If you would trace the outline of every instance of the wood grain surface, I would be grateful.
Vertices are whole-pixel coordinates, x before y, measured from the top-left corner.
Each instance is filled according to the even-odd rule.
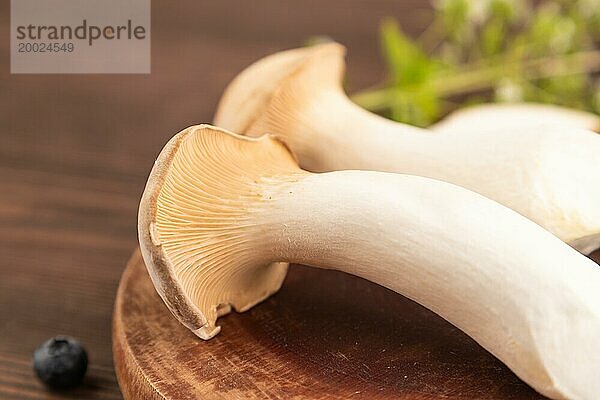
[[[113,369],[111,346],[111,318],[119,279],[136,241],[136,209],[147,175],[158,152],[172,135],[188,125],[211,121],[218,100],[226,84],[249,63],[269,53],[297,46],[313,34],[327,34],[348,46],[348,89],[353,91],[379,82],[384,76],[377,43],[378,23],[385,16],[396,16],[409,34],[419,34],[430,20],[429,0],[312,0],[210,1],[184,0],[173,2],[152,0],[152,73],[148,75],[10,75],[9,49],[10,1],[0,1],[0,142],[0,399],[112,399],[121,397]],[[90,366],[84,386],[68,392],[48,392],[33,376],[30,356],[37,345],[55,334],[68,334],[79,338],[89,350]],[[224,331],[233,336],[235,327],[232,322]],[[261,340],[272,340],[261,334]]]
[[[294,398],[345,399],[349,398],[372,399],[398,398],[414,400],[451,399],[496,399],[500,400],[543,399],[519,379],[505,366],[458,329],[419,305],[380,286],[339,272],[292,266],[281,290],[269,299],[245,313],[233,313],[220,319],[221,333],[208,342],[200,340],[173,317],[154,290],[140,255],[137,250],[130,260],[121,281],[115,306],[113,333],[113,347],[117,372],[125,399],[227,399],[260,398],[283,399]]]

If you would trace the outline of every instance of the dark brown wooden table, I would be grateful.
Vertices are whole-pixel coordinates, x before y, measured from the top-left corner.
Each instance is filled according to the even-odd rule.
[[[417,32],[430,18],[426,1],[279,1],[204,1],[170,2],[152,1],[152,73],[148,75],[11,75],[9,55],[9,1],[0,3],[0,42],[2,47],[0,96],[0,399],[112,399],[121,397],[112,366],[111,343],[111,316],[119,277],[136,243],[136,208],[147,174],[157,153],[170,136],[189,125],[210,121],[223,88],[246,65],[268,53],[300,45],[311,35],[326,33],[349,46],[349,83],[354,89],[375,83],[382,78],[383,68],[378,56],[377,31],[379,20],[386,15],[395,16],[413,32]],[[91,363],[86,383],[82,388],[64,394],[50,393],[34,378],[30,363],[31,353],[39,343],[56,334],[68,334],[79,338],[87,347]]]
[[[114,374],[111,351],[111,317],[119,277],[136,243],[136,208],[147,174],[157,153],[170,136],[189,125],[210,121],[223,88],[246,65],[265,54],[300,45],[308,36],[326,33],[349,47],[349,87],[350,91],[381,81],[384,69],[378,55],[377,30],[380,19],[389,15],[397,17],[409,33],[419,33],[430,18],[427,2],[419,0],[337,1],[204,1],[170,2],[152,1],[152,73],[148,75],[9,75],[9,1],[0,3],[0,44],[2,48],[0,96],[0,399],[117,399],[121,396]],[[31,353],[38,344],[57,333],[78,337],[87,347],[91,363],[85,383],[81,388],[63,393],[48,392],[34,377],[30,363]]]

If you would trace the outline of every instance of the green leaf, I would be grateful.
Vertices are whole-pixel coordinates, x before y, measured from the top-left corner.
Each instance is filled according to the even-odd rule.
[[[447,36],[454,39],[458,39],[462,34],[468,22],[469,8],[469,4],[467,0],[438,0],[435,4],[438,11],[437,17],[441,20]]]
[[[499,53],[501,51],[503,44],[503,40],[505,36],[506,32],[506,26],[505,22],[500,19],[494,19],[486,25],[483,29],[481,36],[481,42],[482,52],[484,56],[492,56]]]
[[[491,16],[495,19],[500,20],[506,23],[510,23],[514,22],[521,17],[523,12],[522,7],[524,2],[505,0],[491,0],[489,7]]]
[[[391,19],[385,19],[381,26],[381,35],[382,51],[390,73],[390,77],[393,85],[398,87],[417,84],[425,81],[431,71],[432,67],[430,60],[419,46],[403,32],[397,22]]]
[[[399,89],[395,91],[393,98],[390,104],[390,117],[394,120],[416,126],[425,127],[431,125],[437,118],[440,112],[440,100],[434,91],[422,88],[417,91],[412,91]]]

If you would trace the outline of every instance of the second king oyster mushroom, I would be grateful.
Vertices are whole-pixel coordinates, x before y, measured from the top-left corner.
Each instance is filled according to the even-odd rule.
[[[243,134],[254,136],[270,133],[280,137],[298,157],[301,167],[316,172],[352,169],[384,171],[420,175],[457,184],[499,202],[531,219],[587,255],[600,246],[600,135],[590,130],[600,128],[600,119],[596,116],[555,107],[526,106],[479,108],[479,112],[462,112],[430,131],[391,121],[368,112],[355,104],[345,95],[341,83],[344,73],[344,48],[336,42],[313,47],[280,52],[257,61],[234,79],[224,93],[215,117],[215,125]]]

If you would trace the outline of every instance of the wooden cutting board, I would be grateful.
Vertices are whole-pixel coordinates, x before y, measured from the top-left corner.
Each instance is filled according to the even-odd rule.
[[[244,314],[233,313],[220,319],[222,332],[210,341],[202,341],[175,320],[155,292],[140,255],[137,250],[130,260],[122,277],[115,305],[113,332],[114,359],[118,378],[125,399],[235,399],[258,398],[362,399],[395,398],[416,400],[449,399],[543,399],[502,364],[463,333],[436,315],[413,302],[377,285],[339,272],[292,266],[281,291]]]

